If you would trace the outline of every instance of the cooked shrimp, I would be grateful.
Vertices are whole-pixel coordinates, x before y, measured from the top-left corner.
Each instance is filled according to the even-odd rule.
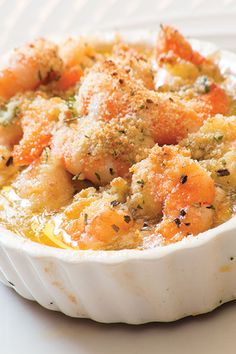
[[[189,148],[193,158],[199,160],[204,167],[211,172],[212,178],[221,184],[233,187],[236,187],[236,116],[226,117],[218,115],[207,120],[206,120],[198,132],[189,135],[187,139],[183,140],[180,144]]]
[[[131,189],[131,198],[129,203],[135,213],[136,217],[145,215],[150,218],[159,219],[162,211],[162,221],[157,225],[155,234],[160,235],[168,242],[173,242],[175,237],[180,238],[191,234],[195,235],[208,229],[212,226],[214,214],[213,205],[215,198],[215,189],[214,182],[206,171],[196,162],[190,159],[188,152],[175,147],[165,146],[162,148],[156,146],[152,150],[148,158],[133,166],[131,170],[133,173]]]
[[[58,49],[56,45],[51,42],[44,39],[38,39],[33,42],[23,46],[15,50],[10,57],[9,62],[9,66],[4,68],[0,72],[0,98],[8,99],[16,94],[16,93],[37,88],[40,84],[44,84],[53,80],[57,80],[62,70],[63,65],[61,60],[58,55]]]
[[[70,201],[74,193],[70,175],[65,171],[51,155],[49,149],[46,149],[39,160],[36,160],[19,174],[12,185],[15,188],[17,195],[24,199],[28,199],[30,203],[30,210],[35,211],[42,210],[53,211],[57,210]]]
[[[203,94],[199,99],[195,98],[192,100],[181,100],[178,96],[170,94],[161,94],[147,89],[133,78],[126,71],[111,60],[107,60],[102,63],[96,64],[85,77],[78,94],[78,110],[81,115],[91,115],[95,119],[108,121],[114,118],[118,118],[132,115],[135,119],[140,118],[145,121],[148,128],[152,133],[154,140],[160,144],[170,143],[174,143],[189,133],[197,130],[202,124],[203,120],[217,111],[223,114],[226,113],[229,107],[229,101],[225,91],[216,85],[212,85],[207,94]],[[223,103],[218,103],[220,99]]]
[[[122,68],[112,60],[105,60],[104,62],[96,64],[84,78],[78,94],[77,103],[78,114],[85,117],[72,120],[70,126],[62,126],[55,132],[52,142],[52,148],[54,155],[60,159],[68,171],[73,174],[89,180],[98,185],[104,185],[110,182],[114,177],[126,175],[131,165],[146,157],[147,148],[152,147],[156,142],[162,145],[175,143],[191,132],[197,131],[207,117],[216,110],[225,111],[227,104],[227,97],[222,89],[214,86],[202,99],[182,100],[177,96],[168,94],[162,94],[146,89],[141,81],[134,78],[133,74]],[[220,105],[216,99],[221,95],[222,101]]]
[[[199,75],[205,75],[212,78],[217,82],[222,80],[222,76],[219,69],[218,65],[216,64],[210,59],[203,56],[198,52],[194,50],[188,41],[175,28],[168,26],[161,26],[155,50],[154,70],[156,71],[155,80],[155,85],[156,89],[167,90],[179,90],[184,85],[193,83]]]
[[[44,98],[39,95],[30,103],[26,105],[23,115],[21,119],[21,125],[23,132],[23,136],[18,145],[14,146],[13,156],[15,165],[22,166],[28,165],[40,156],[44,148],[49,145],[50,140],[52,136],[52,131],[61,111],[61,106],[63,105],[63,101],[59,98],[56,97],[49,99]]]
[[[156,54],[158,58],[163,54],[167,54],[171,52],[178,57],[187,61],[191,62],[196,65],[201,65],[208,60],[198,52],[192,49],[190,44],[179,31],[174,28],[166,25],[161,27],[157,41],[156,48]]]
[[[124,203],[127,192],[127,183],[120,178],[112,180],[111,188],[102,192],[98,192],[95,188],[89,188],[82,191],[74,197],[74,201],[64,210],[62,217],[62,223],[57,227],[57,231],[62,230],[70,236],[72,241],[78,245],[80,249],[115,249],[136,247],[139,240],[139,234],[135,234],[135,223],[130,212]]]
[[[56,85],[57,88],[61,90],[65,90],[76,84],[80,79],[84,73],[85,69],[90,67],[99,59],[99,55],[91,44],[86,41],[86,38],[81,37],[78,39],[70,38],[60,45],[59,50],[59,54],[63,61],[64,65],[64,69],[59,80]]]
[[[122,119],[118,122],[113,120],[109,122],[97,121],[90,117],[87,117],[78,119],[78,123],[60,127],[54,134],[52,141],[52,152],[62,163],[67,170],[81,180],[86,179],[91,181],[96,185],[105,185],[110,182],[113,178],[126,175],[131,164],[147,156],[147,150],[154,145],[154,141],[150,135],[146,131],[144,123],[140,120],[126,119]]]

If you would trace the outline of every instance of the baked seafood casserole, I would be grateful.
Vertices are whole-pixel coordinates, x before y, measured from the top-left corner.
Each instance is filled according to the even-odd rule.
[[[127,44],[119,36],[113,41],[96,41],[91,38],[70,38],[59,45],[44,39],[38,39],[15,50],[9,57],[6,65],[0,69],[0,225],[36,242],[64,249],[97,250],[142,249],[164,246],[198,234],[225,222],[235,215],[236,166],[236,90],[234,79],[221,71],[217,63],[217,53],[208,58],[194,50],[188,41],[176,30],[169,26],[161,26],[155,45]]]

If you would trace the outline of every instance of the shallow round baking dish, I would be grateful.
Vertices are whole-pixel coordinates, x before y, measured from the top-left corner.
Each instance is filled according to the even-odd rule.
[[[189,315],[196,315],[210,311],[222,304],[236,298],[236,216],[230,220],[217,227],[195,237],[189,237],[175,244],[142,251],[138,250],[103,251],[76,251],[59,249],[35,243],[0,227],[0,280],[5,284],[14,288],[17,293],[28,299],[37,301],[41,305],[49,309],[60,311],[72,317],[90,318],[97,321],[106,323],[119,322],[138,324],[154,321],[173,321]],[[215,46],[207,43],[192,41],[193,45],[206,54],[216,53],[218,60],[223,71],[236,76],[236,55],[224,51],[218,52]],[[148,32],[136,32],[122,35],[127,41],[144,42],[152,44],[155,36]],[[114,34],[104,34],[102,38],[109,41]]]

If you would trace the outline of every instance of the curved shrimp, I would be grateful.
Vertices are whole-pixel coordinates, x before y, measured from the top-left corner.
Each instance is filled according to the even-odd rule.
[[[16,94],[16,93],[37,88],[41,84],[45,84],[53,80],[57,80],[62,70],[63,65],[62,61],[58,55],[58,49],[56,45],[51,42],[44,39],[38,39],[33,42],[25,45],[15,50],[10,57],[9,62],[9,66],[1,69],[0,72],[0,96],[4,99],[8,99]]]
[[[60,127],[54,133],[51,146],[53,154],[62,162],[63,166],[79,180],[86,179],[91,181],[96,185],[105,185],[117,176],[125,176],[128,172],[131,164],[147,156],[147,150],[154,145],[154,141],[150,135],[145,133],[145,124],[131,119],[122,119],[118,122],[113,120],[109,122],[97,121],[90,117],[86,117],[78,119],[78,123]]]
[[[56,98],[47,99],[39,95],[30,103],[26,104],[23,115],[21,119],[21,125],[23,132],[23,136],[18,145],[14,145],[13,156],[15,165],[22,166],[28,165],[40,156],[44,148],[48,146],[52,136],[53,129],[61,111],[61,106],[63,106],[63,102],[60,98]]]
[[[191,132],[197,131],[205,119],[210,115],[213,110],[220,110],[222,106],[214,102],[215,90],[218,96],[222,95],[222,102],[226,101],[224,108],[227,104],[227,97],[223,90],[217,87],[212,89],[202,100],[184,100],[175,95],[157,93],[144,87],[140,80],[136,80],[130,73],[112,60],[104,60],[106,61],[95,64],[84,78],[77,97],[77,108],[79,115],[84,117],[72,122],[68,127],[63,127],[55,132],[52,142],[52,148],[55,155],[61,160],[68,171],[83,178],[90,180],[98,185],[108,184],[114,177],[126,175],[130,166],[146,156],[146,149],[157,143],[162,145],[176,143]]]
[[[132,216],[125,203],[126,197],[128,190],[127,182],[120,178],[113,180],[109,189],[102,191],[98,191],[93,187],[83,190],[74,197],[74,201],[65,209],[60,218],[59,222],[55,218],[55,222],[52,231],[57,237],[61,237],[64,242],[66,241],[81,249],[112,249],[131,248],[136,247],[140,239],[139,234],[135,232],[137,226]]]
[[[93,46],[85,38],[81,37],[78,39],[70,38],[60,45],[59,50],[59,54],[62,59],[64,64],[64,68],[60,78],[56,84],[56,87],[60,90],[66,90],[76,84],[80,80],[84,73],[85,69],[91,67],[100,57]]]
[[[190,149],[192,158],[199,160],[201,164],[210,172],[212,177],[217,183],[230,187],[236,187],[236,116],[227,117],[218,115],[217,116],[208,118],[200,129],[196,133],[190,134],[187,138],[180,142],[181,146],[185,146]]]
[[[162,148],[155,146],[147,159],[142,161],[130,169],[133,173],[131,188],[131,198],[129,204],[135,212],[137,216],[142,217],[145,215],[150,218],[159,219],[162,212],[162,221],[156,226],[155,235],[163,237],[166,242],[171,242],[191,234],[195,235],[208,229],[212,226],[214,215],[213,205],[216,193],[213,179],[209,175],[198,163],[190,159],[189,154],[186,150],[182,150],[177,147],[163,146]],[[154,203],[148,203],[151,199]]]
[[[81,115],[91,115],[96,119],[108,121],[114,118],[118,118],[132,115],[136,119],[140,118],[150,126],[153,131],[155,142],[161,144],[170,143],[174,143],[189,132],[197,130],[202,124],[203,120],[216,112],[226,114],[229,108],[229,100],[224,90],[215,84],[211,85],[209,92],[191,100],[181,99],[176,95],[170,94],[163,94],[148,90],[139,82],[132,77],[122,68],[112,60],[107,60],[102,63],[96,64],[89,72],[84,79],[78,94],[78,110]]]
[[[200,65],[209,61],[198,52],[194,50],[190,44],[179,31],[172,27],[167,25],[162,25],[159,33],[155,49],[157,57],[159,57],[163,54],[167,54],[171,52],[173,54],[180,58],[185,60],[191,62],[196,65]]]
[[[18,196],[29,201],[29,208],[33,211],[43,210],[52,211],[57,210],[69,202],[74,194],[74,190],[70,176],[56,160],[51,155],[48,148],[48,151],[44,151],[40,158],[36,160],[19,174],[16,179],[12,184]]]
[[[161,26],[156,45],[155,54],[154,66],[157,64],[155,79],[155,85],[156,89],[171,88],[173,90],[179,89],[183,84],[192,83],[196,80],[199,75],[206,75],[213,78],[215,82],[223,79],[218,66],[210,59],[203,56],[192,48],[191,44],[185,39],[183,35],[174,28],[170,26]]]

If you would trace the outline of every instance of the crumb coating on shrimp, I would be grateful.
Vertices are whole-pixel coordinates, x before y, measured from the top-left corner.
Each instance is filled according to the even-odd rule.
[[[199,53],[178,31],[169,26],[162,26],[154,47],[140,44],[129,44],[120,39],[109,42],[100,42],[87,37],[70,38],[59,45],[44,39],[38,39],[15,50],[6,64],[0,71],[0,223],[15,232],[36,242],[65,249],[98,250],[141,249],[162,246],[199,234],[228,220],[235,214],[236,168],[236,120],[232,113],[236,104],[235,90],[230,90],[229,78],[223,75],[216,61]]]

